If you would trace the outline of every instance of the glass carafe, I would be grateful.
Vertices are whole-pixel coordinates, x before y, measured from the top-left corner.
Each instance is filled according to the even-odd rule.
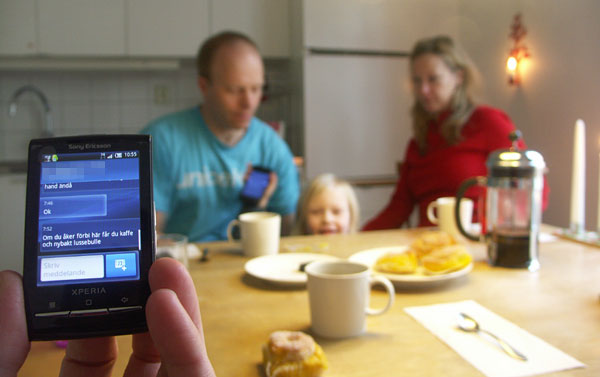
[[[518,131],[510,135],[514,145],[510,149],[494,151],[487,159],[488,177],[476,177],[469,179],[462,183],[457,193],[456,212],[460,207],[460,201],[468,188],[474,185],[482,185],[486,187],[486,198],[485,213],[481,219],[482,231],[479,236],[467,233],[458,220],[459,229],[464,236],[473,240],[480,240],[487,243],[489,263],[494,266],[517,268],[527,268],[533,271],[537,270],[540,266],[538,258],[538,241],[541,222],[542,200],[543,187],[544,183],[543,176],[546,169],[543,158],[540,153],[530,150],[519,150],[515,145],[520,136]]]

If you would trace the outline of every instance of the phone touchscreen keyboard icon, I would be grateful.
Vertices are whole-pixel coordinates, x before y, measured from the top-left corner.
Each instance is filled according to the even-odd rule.
[[[113,254],[106,254],[106,278],[117,277],[132,277],[137,276],[137,272],[136,253],[117,253]]]

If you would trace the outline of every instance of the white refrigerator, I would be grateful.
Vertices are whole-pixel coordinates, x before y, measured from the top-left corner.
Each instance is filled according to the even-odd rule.
[[[330,172],[354,182],[377,181],[393,182],[397,176],[397,163],[402,161],[407,144],[411,136],[410,108],[413,100],[410,90],[408,53],[417,39],[438,34],[445,34],[455,37],[458,33],[458,0],[306,0],[297,2],[292,0],[292,13],[293,39],[297,74],[301,88],[299,118],[301,118],[306,180],[310,180],[320,173]],[[362,223],[384,207],[392,194],[394,185],[361,185],[355,186],[362,209]]]
[[[374,216],[385,206],[393,192],[393,183],[397,177],[397,165],[403,158],[406,145],[411,135],[409,111],[411,99],[405,80],[407,67],[407,57],[340,55],[324,53],[311,53],[304,58],[304,150],[305,172],[307,181],[324,172],[333,173],[353,184],[361,209],[361,225]]]
[[[395,175],[396,162],[402,159],[406,144],[411,134],[409,112],[411,97],[407,90],[405,79],[407,67],[407,57],[355,56],[341,56],[325,54],[310,54],[305,58],[304,93],[304,131],[306,175],[311,178],[322,172],[331,172],[346,178],[363,178]]]

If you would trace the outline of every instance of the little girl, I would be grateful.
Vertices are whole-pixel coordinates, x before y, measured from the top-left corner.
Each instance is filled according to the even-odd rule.
[[[298,208],[297,212],[298,216],[293,233],[296,234],[329,234],[340,233],[344,234],[356,232],[359,224],[359,206],[354,191],[348,182],[338,179],[332,174],[322,174],[315,178],[303,193],[298,203]]]

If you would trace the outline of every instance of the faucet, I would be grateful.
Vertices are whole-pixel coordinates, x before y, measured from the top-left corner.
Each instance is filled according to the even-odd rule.
[[[50,137],[54,136],[53,129],[53,122],[51,110],[47,98],[41,90],[36,87],[32,85],[26,85],[17,89],[14,93],[10,101],[8,113],[9,117],[14,117],[17,112],[17,101],[20,96],[26,92],[31,92],[35,94],[42,104],[44,108],[45,114],[45,120],[43,126],[43,137]]]

